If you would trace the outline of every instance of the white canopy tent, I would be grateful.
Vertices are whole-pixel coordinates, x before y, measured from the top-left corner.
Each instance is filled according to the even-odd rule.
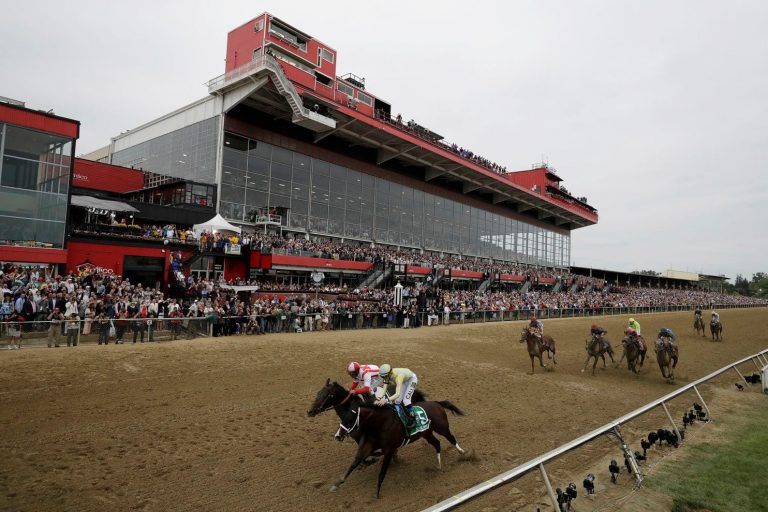
[[[231,224],[219,214],[208,221],[203,223],[194,225],[193,227],[193,231],[198,238],[204,231],[212,232],[225,232],[241,234],[241,228],[238,227]]]

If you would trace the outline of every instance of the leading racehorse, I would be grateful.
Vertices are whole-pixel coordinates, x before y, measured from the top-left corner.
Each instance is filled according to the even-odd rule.
[[[308,416],[313,417],[333,408],[341,421],[346,415],[352,407],[362,404],[373,404],[369,394],[354,395],[350,396],[349,391],[337,382],[332,382],[328,378],[325,384],[316,394],[316,396],[308,412]],[[412,396],[412,403],[425,402],[426,395],[421,390],[415,390]],[[359,445],[359,443],[361,433],[358,431],[350,435]]]
[[[594,334],[586,340],[586,350],[588,355],[583,367],[582,372],[584,372],[591,358],[594,358],[592,373],[594,376],[595,372],[595,368],[599,358],[602,358],[604,365],[604,370],[606,367],[605,353],[607,353],[611,359],[612,363],[616,363],[613,357],[613,350],[609,342]]]
[[[450,430],[446,409],[457,415],[465,414],[448,400],[438,402],[434,401],[423,402],[418,404],[425,412],[430,422],[429,427],[407,438],[404,427],[397,413],[389,407],[380,407],[363,405],[355,406],[346,413],[335,436],[338,441],[342,441],[347,436],[359,431],[361,439],[354,460],[342,478],[331,487],[331,491],[336,491],[343,484],[354,469],[375,451],[381,450],[383,454],[377,485],[376,497],[379,497],[382,483],[385,477],[391,460],[400,447],[410,442],[423,438],[433,446],[437,454],[438,467],[441,468],[441,445],[434,432],[444,437],[461,453],[465,453]]]
[[[549,336],[544,336],[536,330],[533,330],[529,327],[525,327],[521,333],[520,343],[527,342],[527,350],[531,360],[532,374],[534,374],[534,358],[538,358],[542,368],[548,367],[543,363],[542,356],[545,351],[548,356],[552,360],[554,364],[557,364],[555,357],[556,352],[555,347],[555,342],[553,338]]]

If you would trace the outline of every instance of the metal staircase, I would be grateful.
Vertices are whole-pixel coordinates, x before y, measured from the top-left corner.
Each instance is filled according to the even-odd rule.
[[[302,99],[276,59],[270,55],[261,55],[249,62],[211,80],[207,83],[209,93],[223,96],[228,92],[237,88],[246,83],[254,81],[264,76],[268,76],[278,91],[286,100],[292,111],[292,122],[316,132],[328,131],[336,128],[336,120],[322,115],[304,107]]]
[[[372,283],[383,273],[383,269],[377,267],[374,271],[365,276],[363,280],[359,282],[356,288],[371,288]]]
[[[374,288],[378,287],[387,279],[391,278],[394,272],[394,265],[389,265],[377,276],[376,276],[369,287]]]
[[[492,280],[491,276],[489,278],[485,280],[480,284],[477,291],[482,293],[486,291],[490,285]]]
[[[432,287],[437,287],[440,282],[441,282],[445,274],[444,272],[445,268],[437,268],[435,273],[436,274],[432,282]]]
[[[554,286],[552,292],[555,293],[559,292],[562,287],[562,281],[558,280],[556,284]]]
[[[573,283],[569,289],[570,294],[571,293],[574,293],[578,291],[579,286],[578,283]]]
[[[531,286],[531,281],[528,280],[527,282],[526,280],[521,288],[520,293],[523,294],[528,292]]]

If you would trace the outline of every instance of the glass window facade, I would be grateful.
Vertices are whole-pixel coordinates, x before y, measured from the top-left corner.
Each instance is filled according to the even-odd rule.
[[[568,267],[570,256],[570,236],[561,233],[393,182],[371,176],[354,170],[255,140],[225,132],[221,186],[220,214],[236,222],[246,222],[251,211],[262,207],[284,207],[289,209],[287,224],[289,228],[330,236],[350,238],[409,247],[546,266]]]
[[[131,200],[154,204],[170,206],[177,205],[193,205],[215,207],[215,186],[209,185],[190,183],[179,183],[168,186],[163,186],[139,191],[131,195]]]
[[[213,184],[215,180],[216,152],[218,132],[218,117],[213,117],[114,153],[111,164],[149,171],[159,174],[181,178],[186,180]]]
[[[64,242],[70,169],[73,156],[73,139],[6,124],[0,124],[0,243],[36,243],[61,248]]]

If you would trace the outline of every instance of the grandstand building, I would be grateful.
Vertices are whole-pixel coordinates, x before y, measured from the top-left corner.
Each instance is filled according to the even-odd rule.
[[[277,230],[297,236],[342,239],[349,243],[385,244],[456,255],[560,268],[570,265],[570,231],[597,223],[597,210],[561,187],[556,171],[544,165],[514,173],[447,141],[436,132],[394,113],[390,103],[367,89],[365,79],[352,75],[337,76],[338,51],[266,12],[228,33],[225,73],[208,82],[208,94],[204,98],[111,139],[110,145],[86,157],[110,164],[157,173],[215,187],[216,211],[235,224],[261,230]]]

